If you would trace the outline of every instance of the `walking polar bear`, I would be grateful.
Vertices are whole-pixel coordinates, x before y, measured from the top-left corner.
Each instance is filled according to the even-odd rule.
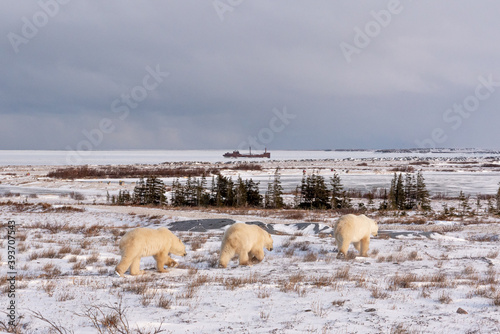
[[[239,265],[247,265],[259,262],[264,259],[264,247],[270,251],[273,251],[273,241],[269,233],[256,225],[249,225],[242,223],[235,223],[226,230],[224,234],[221,246],[219,261],[219,266],[225,268],[234,255],[239,255]]]
[[[370,235],[377,236],[378,232],[378,223],[364,215],[355,216],[357,215],[349,214],[340,217],[335,225],[334,234],[339,252],[338,253],[337,258],[341,258],[346,255],[350,244],[352,243],[358,252],[359,250],[361,256],[367,257],[370,239]]]
[[[153,256],[157,263],[157,270],[160,272],[166,272],[165,265],[172,267],[177,265],[177,262],[170,258],[169,253],[181,256],[186,256],[185,246],[179,238],[174,235],[171,231],[164,227],[157,228],[159,229],[141,228],[136,228],[126,233],[122,238],[119,244],[121,259],[116,268],[116,273],[122,277],[130,266],[130,275],[139,275],[145,273],[140,268],[140,260],[142,257]]]

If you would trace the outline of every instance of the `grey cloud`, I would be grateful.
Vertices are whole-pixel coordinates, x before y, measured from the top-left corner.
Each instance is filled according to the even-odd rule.
[[[391,16],[391,20],[348,64],[339,46],[342,42],[353,44],[356,26],[362,29],[374,19],[372,11],[386,10],[391,1],[244,1],[220,20],[212,2],[192,1],[179,2],[133,1],[82,2],[70,1],[31,39],[15,53],[7,37],[12,32],[20,35],[24,17],[30,19],[42,9],[35,3],[9,1],[0,3],[1,66],[0,87],[0,149],[63,149],[76,146],[85,138],[82,132],[98,128],[102,119],[112,119],[114,127],[93,149],[158,148],[234,148],[269,126],[273,108],[285,107],[297,116],[284,130],[275,134],[269,148],[299,149],[393,147],[414,147],[417,140],[425,140],[435,128],[442,128],[448,137],[443,146],[476,146],[498,148],[499,134],[491,128],[500,118],[495,111],[500,92],[495,92],[456,130],[443,120],[444,111],[474,92],[479,76],[491,75],[500,82],[500,46],[495,39],[500,23],[495,16],[500,5],[493,1],[474,3],[466,1],[400,1],[401,13]],[[170,75],[122,119],[112,108],[112,103],[143,83],[147,67],[158,66]],[[56,0],[39,0],[48,4]]]

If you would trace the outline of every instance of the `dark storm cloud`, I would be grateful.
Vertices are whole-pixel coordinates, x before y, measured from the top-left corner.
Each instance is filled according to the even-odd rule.
[[[423,145],[499,148],[499,135],[494,126],[500,119],[495,107],[500,100],[500,45],[495,41],[500,24],[495,16],[500,5],[493,1],[474,3],[467,1],[226,1],[124,1],[90,2],[40,0],[36,2],[5,1],[0,4],[1,67],[0,86],[0,149],[20,149],[235,148],[254,139],[265,147],[291,149],[407,147]],[[476,87],[491,76],[491,90],[488,98],[474,100]],[[293,117],[289,122],[279,123],[275,111],[285,108]],[[454,106],[469,103],[468,110],[460,112]]]

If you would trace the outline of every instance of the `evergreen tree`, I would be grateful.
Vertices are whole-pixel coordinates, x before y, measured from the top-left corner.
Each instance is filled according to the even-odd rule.
[[[131,201],[131,197],[130,193],[126,190],[120,190],[116,201],[116,204],[121,205],[129,204]]]
[[[259,183],[255,182],[251,179],[245,181],[246,190],[247,192],[246,196],[247,200],[247,204],[248,206],[257,207],[261,205],[262,203],[262,197],[259,192]]]
[[[349,196],[348,192],[344,190],[342,193],[341,209],[342,208],[351,208],[352,206],[351,202],[351,198]]]
[[[470,195],[466,195],[462,192],[461,190],[458,198],[459,202],[459,207],[461,211],[461,215],[464,216],[469,213],[470,209],[469,203]]]
[[[335,209],[342,208],[342,200],[344,191],[343,186],[341,183],[341,179],[337,173],[335,173],[333,177],[330,178],[331,190],[331,207]]]
[[[197,205],[200,206],[206,206],[210,205],[210,196],[205,189],[207,184],[206,177],[202,176],[198,181],[196,189],[197,195]]]
[[[171,204],[174,206],[185,206],[186,204],[185,196],[184,192],[184,188],[180,182],[178,178],[173,181],[172,185],[171,196]]]
[[[238,176],[238,179],[235,188],[236,206],[238,207],[247,206],[247,189],[246,185],[240,176]]]
[[[165,194],[166,188],[162,180],[161,180],[155,176],[152,176],[147,178],[145,185],[145,195],[144,193],[145,200],[145,204],[160,205],[164,204],[166,200]]]
[[[482,208],[480,195],[478,194],[476,198],[476,209],[478,214],[480,213],[481,209]]]
[[[487,210],[489,213],[493,213],[497,212],[497,211],[493,203],[493,202],[492,198],[488,198],[487,201]]]
[[[396,208],[399,210],[404,210],[406,201],[404,188],[403,179],[402,173],[400,173],[397,178],[396,185],[395,193],[396,203]]]
[[[391,185],[389,193],[389,204],[390,208],[397,210],[405,210],[407,204],[405,190],[405,185],[404,185],[402,173],[398,174],[394,173],[394,176],[391,182]],[[412,187],[407,187],[410,188]]]
[[[147,204],[146,203],[145,195],[146,191],[145,184],[143,177],[142,179],[141,177],[134,188],[134,192],[133,195],[134,203],[141,205]]]
[[[410,173],[406,173],[405,179],[404,190],[404,194],[405,200],[404,209],[409,210],[413,209],[416,205],[416,184],[413,177]]]
[[[294,197],[294,207],[299,207],[301,202],[302,202],[302,197],[300,189],[302,189],[297,185],[293,193]]]
[[[423,176],[421,171],[419,171],[418,173],[417,171],[416,184],[416,199],[417,207],[422,210],[425,211],[430,211],[431,209],[429,192],[428,191],[425,184],[425,180]]]
[[[329,192],[326,186],[325,181],[323,177],[314,173],[310,176],[304,176],[302,180],[301,189],[301,202],[298,207],[309,209],[327,209],[331,207],[330,203]]]
[[[272,203],[271,195],[272,193],[272,184],[269,180],[267,186],[267,191],[265,192],[264,199],[264,207],[267,208],[273,208]]]
[[[185,183],[183,191],[185,199],[185,205],[193,207],[198,205],[199,201],[198,200],[198,187],[197,182],[193,177],[189,176]]]
[[[273,181],[268,183],[268,189],[266,195],[266,201],[265,206],[268,208],[274,208],[279,209],[283,208],[284,204],[283,197],[282,198],[283,192],[283,188],[281,184],[279,168],[275,170]]]
[[[387,189],[384,189],[384,193],[382,199],[382,201],[379,206],[379,210],[385,210],[389,209],[389,196],[387,192]]]
[[[374,204],[374,195],[373,191],[370,191],[367,195],[368,200],[368,204],[367,205],[368,209],[372,209]]]
[[[388,196],[388,208],[395,209],[397,209],[397,200],[396,191],[397,179],[397,175],[395,172],[394,175],[392,179]]]
[[[214,201],[214,205],[219,207],[228,206],[233,206],[235,203],[235,196],[233,187],[234,185],[233,181],[229,177],[225,177],[219,174],[216,179],[215,186],[213,191],[215,198],[211,199],[213,203]]]

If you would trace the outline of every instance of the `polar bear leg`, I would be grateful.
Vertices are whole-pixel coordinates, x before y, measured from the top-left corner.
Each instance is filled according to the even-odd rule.
[[[165,264],[166,260],[164,255],[161,253],[153,256],[157,263],[157,270],[160,272],[165,272],[168,271],[164,269]]]
[[[139,256],[138,256],[134,258],[130,267],[130,274],[133,275],[141,275],[145,272],[140,270],[140,261],[141,257]]]
[[[369,246],[370,238],[369,236],[362,239],[361,238],[360,245],[361,243],[360,252],[361,256],[365,257],[369,256],[367,254]]]
[[[170,256],[166,255],[165,261],[165,265],[167,265],[169,267],[176,267],[178,265],[177,261],[173,260]]]
[[[242,251],[239,255],[239,264],[242,265],[249,265],[249,254],[247,252]]]
[[[347,253],[349,246],[350,242],[342,238],[337,238],[337,242],[338,252],[337,258],[344,258]]]
[[[264,258],[264,253],[263,249],[255,249],[251,251],[251,255],[250,257],[253,263],[257,263],[261,262]]]
[[[116,267],[115,270],[118,274],[119,276],[124,277],[124,273],[128,270],[132,263],[133,258],[124,254],[122,256],[120,261]]]
[[[230,260],[232,259],[235,254],[234,250],[228,249],[227,247],[223,249],[222,249],[220,254],[219,261],[219,266],[223,268],[226,268]]]
[[[166,265],[169,267],[173,267],[177,266],[177,262],[172,259],[169,255],[164,253],[161,253],[154,256],[154,257],[157,263],[157,270],[160,272],[167,272],[167,270],[163,267]]]
[[[354,242],[352,243],[355,248],[359,253],[360,251],[360,242]]]

